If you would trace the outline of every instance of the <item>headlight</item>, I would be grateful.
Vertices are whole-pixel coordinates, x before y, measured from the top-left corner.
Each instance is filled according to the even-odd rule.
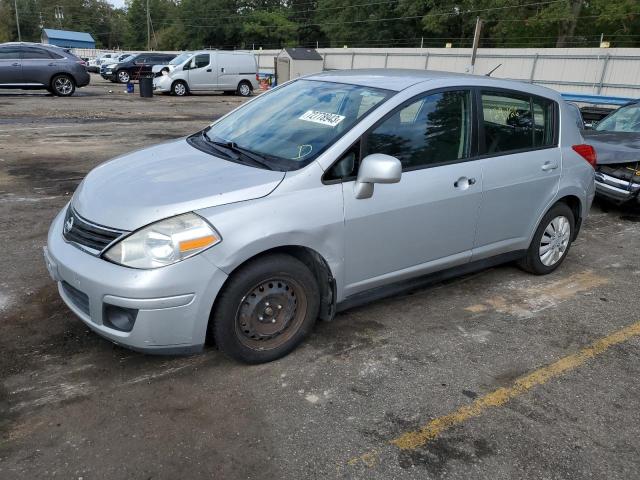
[[[195,255],[220,242],[221,237],[205,220],[193,213],[189,213],[159,221],[137,231],[115,244],[104,254],[105,258],[115,263],[130,267],[144,269],[150,269],[168,265],[175,263]]]

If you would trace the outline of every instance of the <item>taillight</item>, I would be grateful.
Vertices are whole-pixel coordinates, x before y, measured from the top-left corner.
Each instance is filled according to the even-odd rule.
[[[79,60],[76,62],[83,66],[86,66],[86,62],[82,60]]]
[[[597,159],[596,150],[591,145],[585,144],[576,145],[572,146],[572,149],[587,161],[591,166],[595,168],[597,164]]]
[[[256,73],[256,81],[260,82],[258,81],[260,81],[259,75],[260,74]]]

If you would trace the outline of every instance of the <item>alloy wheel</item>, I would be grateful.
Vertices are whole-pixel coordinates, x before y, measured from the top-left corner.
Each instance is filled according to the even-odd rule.
[[[571,232],[570,221],[564,216],[557,216],[551,220],[545,229],[541,238],[539,249],[539,255],[541,263],[547,267],[552,266],[559,262],[565,254],[569,244]]]
[[[71,80],[67,77],[62,76],[55,79],[54,83],[54,87],[57,93],[61,95],[69,95],[73,90],[73,85]]]
[[[121,71],[119,72],[118,73],[118,78],[121,83],[127,83],[129,82],[130,78],[129,74],[125,71]]]
[[[173,88],[174,93],[178,96],[182,96],[186,94],[186,88],[184,84],[182,83],[176,83]]]

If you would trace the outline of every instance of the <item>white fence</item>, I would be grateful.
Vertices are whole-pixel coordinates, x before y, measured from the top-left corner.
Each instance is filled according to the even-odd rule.
[[[491,76],[537,83],[564,92],[630,97],[640,97],[640,49],[613,48],[609,49],[589,48],[551,49],[479,49],[474,74],[484,74],[501,65]],[[470,63],[471,49],[421,48],[390,49],[386,48],[361,48],[347,49],[337,48],[333,49],[317,49],[323,58],[323,69],[382,68],[405,68],[439,70],[465,73]],[[274,72],[274,58],[280,50],[255,51],[261,71]]]

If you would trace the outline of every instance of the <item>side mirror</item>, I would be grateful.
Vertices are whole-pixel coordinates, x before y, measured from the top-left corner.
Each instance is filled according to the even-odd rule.
[[[357,199],[363,199],[370,198],[373,194],[375,183],[397,183],[401,180],[402,167],[401,163],[397,158],[384,154],[371,154],[367,156],[362,160],[354,187],[354,194]]]

